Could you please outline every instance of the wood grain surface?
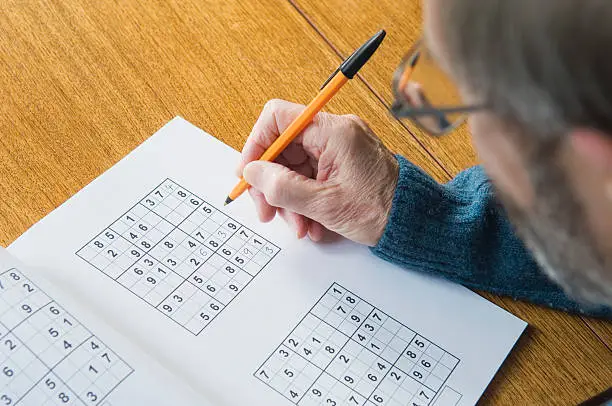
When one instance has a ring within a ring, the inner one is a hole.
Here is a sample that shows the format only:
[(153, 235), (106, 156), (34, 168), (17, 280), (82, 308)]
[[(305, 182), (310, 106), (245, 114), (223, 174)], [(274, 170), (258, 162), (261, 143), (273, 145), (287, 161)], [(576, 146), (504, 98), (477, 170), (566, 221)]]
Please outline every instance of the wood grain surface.
[[(337, 53), (346, 57), (371, 33), (383, 28), (387, 30), (387, 36), (383, 44), (372, 59), (361, 71), (361, 76), (370, 86), (372, 90), (385, 104), (390, 105), (393, 99), (392, 91), (390, 86), (395, 69), (412, 44), (421, 37), (421, 11), (420, 0), (381, 0), (354, 1), (332, 0), (327, 1), (307, 0), (291, 0), (304, 17), (315, 27)], [(475, 153), (470, 146), (469, 134), (465, 126), (454, 133), (452, 137), (433, 138), (425, 134), (410, 122), (405, 123), (409, 130), (424, 147), (435, 156), (448, 173), (452, 175), (476, 163)]]
[[(363, 80), (352, 80), (326, 109), (337, 114), (353, 113), (363, 117), (390, 148), (418, 164), (440, 181), (476, 162), (467, 131), (446, 139), (433, 140), (409, 125), (401, 124), (389, 116), (384, 105), (390, 102), (389, 82), (393, 69), (410, 42), (420, 34), (420, 11), (417, 1), (365, 0), (356, 1), (276, 0), (239, 1), (231, 0), (171, 0), (155, 2), (91, 0), (3, 0), (0, 6), (0, 124), (0, 241), (4, 246), (132, 150), (176, 114), (180, 115), (239, 150), (266, 100), (278, 97), (306, 104), (341, 58), (381, 26), (391, 31), (383, 47), (363, 73)], [(525, 304), (485, 295), (532, 325), (485, 394), (482, 404), (572, 404), (602, 390), (612, 382), (611, 323), (594, 322)]]
[[(394, 69), (415, 40), (421, 37), (421, 0), (383, 0), (359, 1), (329, 0), (322, 2), (315, 0), (291, 0), (295, 7), (337, 53), (343, 56), (349, 54), (359, 43), (358, 33), (374, 32), (383, 28), (389, 32), (384, 44), (370, 63), (363, 68), (361, 77), (385, 104), (393, 100), (390, 85)], [(602, 390), (608, 387), (612, 381), (612, 367), (606, 367), (601, 371), (599, 383), (590, 390), (584, 390), (583, 382), (593, 383), (593, 378), (580, 372), (581, 368), (590, 366), (590, 358), (581, 358), (584, 365), (575, 369), (577, 380), (570, 386), (562, 379), (554, 380), (544, 379), (560, 360), (545, 354), (554, 347), (567, 353), (573, 352), (572, 337), (576, 331), (582, 331), (585, 327), (595, 333), (595, 338), (585, 331), (584, 339), (593, 343), (596, 357), (602, 356), (608, 365), (612, 365), (612, 322), (568, 316), (523, 303), (517, 303), (505, 298), (496, 298), (491, 295), (483, 295), (531, 324), (530, 334), (522, 341), (533, 347), (533, 351), (515, 352), (495, 381), (506, 381), (505, 372), (514, 368), (514, 363), (521, 364), (519, 368), (524, 369), (523, 363), (532, 363), (533, 374), (525, 375), (525, 381), (519, 384), (537, 391), (533, 396), (550, 396), (561, 404), (571, 404), (587, 397), (595, 390)], [(477, 163), (469, 138), (469, 133), (465, 127), (447, 138), (437, 139), (428, 138), (410, 124), (407, 129), (445, 169), (450, 175)], [(494, 404), (510, 402), (511, 397), (497, 396), (497, 392), (506, 390), (493, 384), (487, 394), (494, 399)], [(559, 325), (551, 324), (551, 320), (555, 320)], [(508, 388), (513, 394), (514, 389)]]

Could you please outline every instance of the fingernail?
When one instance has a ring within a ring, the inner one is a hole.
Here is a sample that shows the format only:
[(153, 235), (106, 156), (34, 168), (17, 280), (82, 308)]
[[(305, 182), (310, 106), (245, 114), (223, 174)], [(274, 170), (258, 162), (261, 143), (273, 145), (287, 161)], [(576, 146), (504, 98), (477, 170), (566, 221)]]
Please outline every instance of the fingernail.
[(298, 232), (298, 239), (302, 239), (306, 237), (308, 234), (308, 230), (304, 230), (300, 233), (299, 229)]

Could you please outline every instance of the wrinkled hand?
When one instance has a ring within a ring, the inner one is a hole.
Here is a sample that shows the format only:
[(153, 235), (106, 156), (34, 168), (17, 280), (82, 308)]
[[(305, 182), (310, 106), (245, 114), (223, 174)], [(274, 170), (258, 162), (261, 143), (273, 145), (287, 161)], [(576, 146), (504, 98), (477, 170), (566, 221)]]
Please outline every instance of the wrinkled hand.
[(308, 234), (313, 241), (320, 241), (330, 230), (354, 241), (371, 246), (376, 245), (384, 230), (390, 212), (398, 175), (398, 164), (395, 158), (359, 117), (349, 115), (341, 116), (320, 112), (309, 125), (274, 162), (256, 161), (302, 110), (304, 106), (280, 100), (272, 100), (266, 104), (242, 151), (242, 158), (237, 171), (251, 186), (249, 192), (256, 205), (260, 220), (266, 222), (272, 220), (277, 212), (295, 230), (300, 239)]

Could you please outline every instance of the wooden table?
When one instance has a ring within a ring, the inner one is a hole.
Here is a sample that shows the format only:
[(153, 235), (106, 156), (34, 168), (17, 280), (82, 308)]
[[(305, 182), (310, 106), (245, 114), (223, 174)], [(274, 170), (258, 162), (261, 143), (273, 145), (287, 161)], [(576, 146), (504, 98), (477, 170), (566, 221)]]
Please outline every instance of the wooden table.
[[(408, 157), (442, 182), (476, 161), (466, 131), (445, 139), (430, 139), (416, 129), (391, 118), (385, 109), (391, 97), (388, 85), (395, 65), (420, 31), (420, 1), (368, 0), (269, 0), (247, 1), (209, 0), (169, 0), (156, 2), (89, 0), (4, 0), (0, 6), (0, 194), (1, 244), (7, 244), (138, 145), (172, 117), (179, 114), (233, 147), (240, 148), (265, 101), (275, 97), (306, 103), (334, 66), (366, 37), (383, 26), (390, 32), (381, 50), (363, 72), (359, 80), (353, 80), (327, 108), (334, 113), (355, 113), (365, 119), (390, 148)], [(574, 316), (486, 294), (489, 299), (530, 323), (530, 328), (486, 392), (481, 404), (573, 404), (603, 390), (612, 383), (612, 324)]]

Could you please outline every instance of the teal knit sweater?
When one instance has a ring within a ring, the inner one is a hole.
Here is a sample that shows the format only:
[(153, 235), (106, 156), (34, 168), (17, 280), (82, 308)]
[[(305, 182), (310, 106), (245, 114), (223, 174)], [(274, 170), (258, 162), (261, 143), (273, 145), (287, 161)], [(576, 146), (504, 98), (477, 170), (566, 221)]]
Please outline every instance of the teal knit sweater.
[(516, 235), (503, 209), (496, 200), (490, 183), (480, 166), (474, 167), (464, 171), (446, 185), (439, 184), (420, 169), (401, 156), (396, 156), (401, 168), (388, 224), (380, 241), (372, 250), (379, 257), (407, 268), (443, 277), (473, 289), (487, 291), (566, 311), (607, 318), (612, 318), (612, 307), (589, 307), (582, 305), (566, 295), (563, 290), (546, 276), (538, 266), (522, 242)]

